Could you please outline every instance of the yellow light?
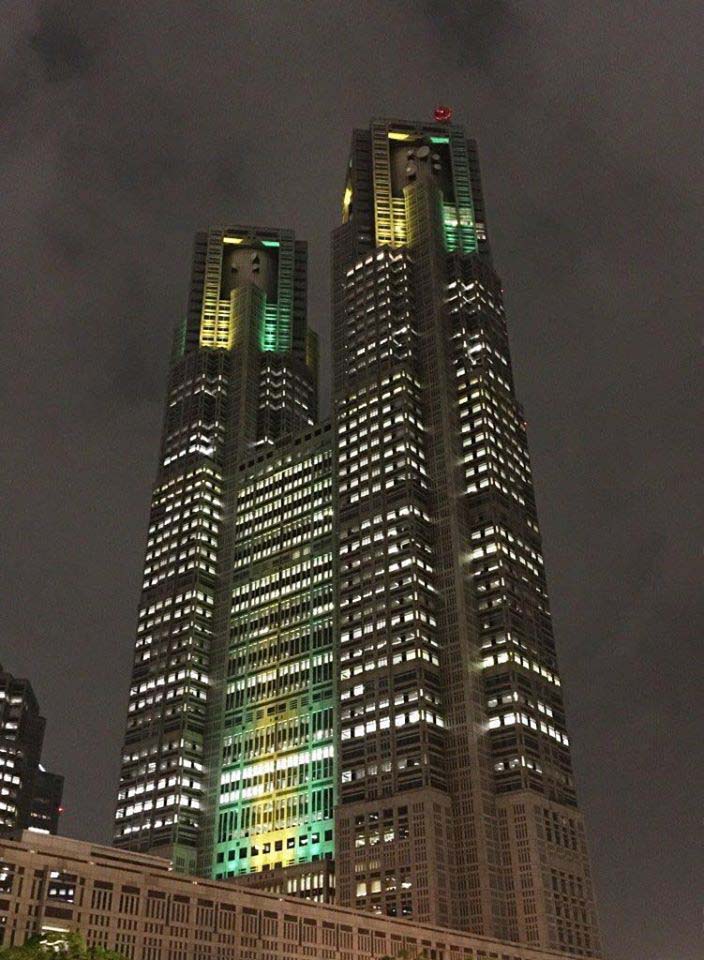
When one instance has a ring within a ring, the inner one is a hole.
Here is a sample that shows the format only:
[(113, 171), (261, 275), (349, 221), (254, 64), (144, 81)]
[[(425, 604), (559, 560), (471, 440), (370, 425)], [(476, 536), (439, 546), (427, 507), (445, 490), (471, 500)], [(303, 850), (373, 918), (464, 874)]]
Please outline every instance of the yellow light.
[(388, 131), (388, 138), (392, 140), (398, 140), (405, 141), (415, 139), (414, 134), (395, 131)]
[(239, 244), (244, 243), (243, 238), (229, 237), (223, 237), (223, 244)]

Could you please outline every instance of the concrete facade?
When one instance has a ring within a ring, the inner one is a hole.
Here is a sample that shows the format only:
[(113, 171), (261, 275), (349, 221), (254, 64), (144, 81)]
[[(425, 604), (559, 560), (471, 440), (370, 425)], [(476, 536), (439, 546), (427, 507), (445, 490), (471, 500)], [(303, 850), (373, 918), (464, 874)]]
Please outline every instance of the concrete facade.
[(557, 960), (567, 955), (407, 921), (245, 889), (240, 885), (193, 877), (173, 872), (168, 860), (60, 837), (47, 837), (25, 832), (20, 841), (0, 841), (0, 946), (19, 945), (40, 932), (80, 930), (89, 945), (98, 945), (121, 952), (128, 960), (369, 960), (403, 955), (438, 960)]

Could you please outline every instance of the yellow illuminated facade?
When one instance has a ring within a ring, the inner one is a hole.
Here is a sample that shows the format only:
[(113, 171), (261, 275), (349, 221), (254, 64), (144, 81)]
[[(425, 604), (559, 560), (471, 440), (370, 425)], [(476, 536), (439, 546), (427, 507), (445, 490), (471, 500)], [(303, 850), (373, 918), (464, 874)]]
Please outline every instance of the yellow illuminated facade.
[[(408, 181), (408, 174), (417, 161), (417, 151), (421, 151), (420, 156), (429, 153), (434, 166), (444, 181), (444, 201), (443, 208), (446, 246), (449, 252), (473, 253), (477, 251), (478, 240), (485, 237), (484, 225), (475, 215), (471, 184), (471, 175), (464, 135), (458, 128), (448, 127), (446, 134), (439, 133), (437, 124), (426, 127), (396, 123), (392, 121), (375, 121), (371, 127), (374, 209), (374, 224), (376, 245), (404, 246), (408, 240), (404, 193), (404, 187)], [(347, 186), (342, 206), (348, 208), (353, 188)]]
[(297, 250), (292, 231), (250, 230), (246, 233), (242, 231), (210, 230), (208, 234), (199, 339), (199, 346), (229, 350), (235, 345), (237, 330), (237, 310), (233, 302), (234, 290), (250, 284), (259, 288), (265, 293), (265, 302), (258, 333), (260, 348), (264, 351), (284, 352), (290, 350), (293, 344), (295, 281)]
[(352, 189), (349, 183), (346, 186), (343, 196), (342, 208), (343, 214), (342, 218), (344, 223), (348, 221), (352, 198)]
[(225, 682), (219, 781), (217, 795), (217, 834), (211, 873), (219, 878), (330, 859), (333, 854), (333, 818), (336, 770), (333, 736), (333, 652), (332, 457), (329, 426), (316, 429), (307, 440), (284, 447), (254, 464), (240, 483), (235, 500), (235, 537), (229, 641)]

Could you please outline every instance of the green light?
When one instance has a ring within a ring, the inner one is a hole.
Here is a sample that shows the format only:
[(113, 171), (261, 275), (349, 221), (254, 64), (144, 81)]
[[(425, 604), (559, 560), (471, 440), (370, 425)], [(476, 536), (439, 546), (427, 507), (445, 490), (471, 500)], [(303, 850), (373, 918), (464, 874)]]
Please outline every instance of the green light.
[(449, 144), (449, 137), (437, 136), (431, 136), (430, 139), (432, 143), (438, 143)]
[[(332, 460), (327, 441), (285, 453), (252, 470), (238, 489), (235, 508), (238, 547), (233, 566), (233, 589), (230, 613), (229, 661), (220, 748), (220, 789), (215, 820), (214, 853), (209, 872), (216, 876), (258, 872), (280, 865), (311, 863), (333, 854), (336, 780), (333, 716), (332, 599)], [(296, 531), (315, 522), (319, 542), (304, 559), (294, 547)], [(288, 503), (291, 487), (299, 476), (307, 478), (295, 502)], [(240, 666), (256, 653), (256, 666), (243, 673)], [(291, 620), (278, 620), (282, 602), (291, 612)], [(323, 501), (326, 519), (319, 524), (315, 519)], [(261, 535), (273, 539), (262, 547)], [(266, 635), (257, 624), (267, 622)]]
[(282, 316), (282, 310), (280, 305), (275, 303), (270, 304), (266, 303), (260, 329), (260, 350), (267, 352), (275, 351), (282, 348), (279, 342), (282, 332), (282, 328), (287, 326), (285, 320)]
[(285, 352), (291, 348), (291, 339), (293, 304), (293, 287), (294, 253), (292, 244), (268, 239), (261, 239), (262, 245), (267, 248), (279, 248), (278, 258), (279, 280), (278, 288), (279, 292), (278, 302), (265, 302), (259, 333), (259, 347), (264, 352)]

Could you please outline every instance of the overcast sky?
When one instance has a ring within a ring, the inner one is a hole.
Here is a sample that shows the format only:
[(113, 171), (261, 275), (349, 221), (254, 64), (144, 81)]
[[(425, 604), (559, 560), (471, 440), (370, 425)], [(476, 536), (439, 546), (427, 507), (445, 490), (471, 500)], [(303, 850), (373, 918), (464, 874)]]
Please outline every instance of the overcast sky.
[(45, 762), (66, 775), (64, 833), (108, 841), (129, 678), (151, 482), (155, 474), (171, 328), (186, 306), (192, 232), (211, 223), (243, 222), (289, 226), (311, 243), (311, 318), (328, 350), (328, 234), (337, 221), (351, 129), (377, 115), (429, 119), (436, 104), (446, 102), (479, 142), (495, 261), (504, 281), (517, 385), (526, 410), (576, 769), (589, 833), (606, 947), (611, 960), (693, 960), (702, 956), (702, 700), (703, 684), (702, 521), (702, 94), (703, 5), (697, 0), (458, 0), (454, 2), (120, 1), (83, 3), (5, 0), (0, 45), (0, 188), (3, 198), (0, 286), (2, 293), (2, 619), (0, 659), (9, 670), (31, 678), (48, 722)]

